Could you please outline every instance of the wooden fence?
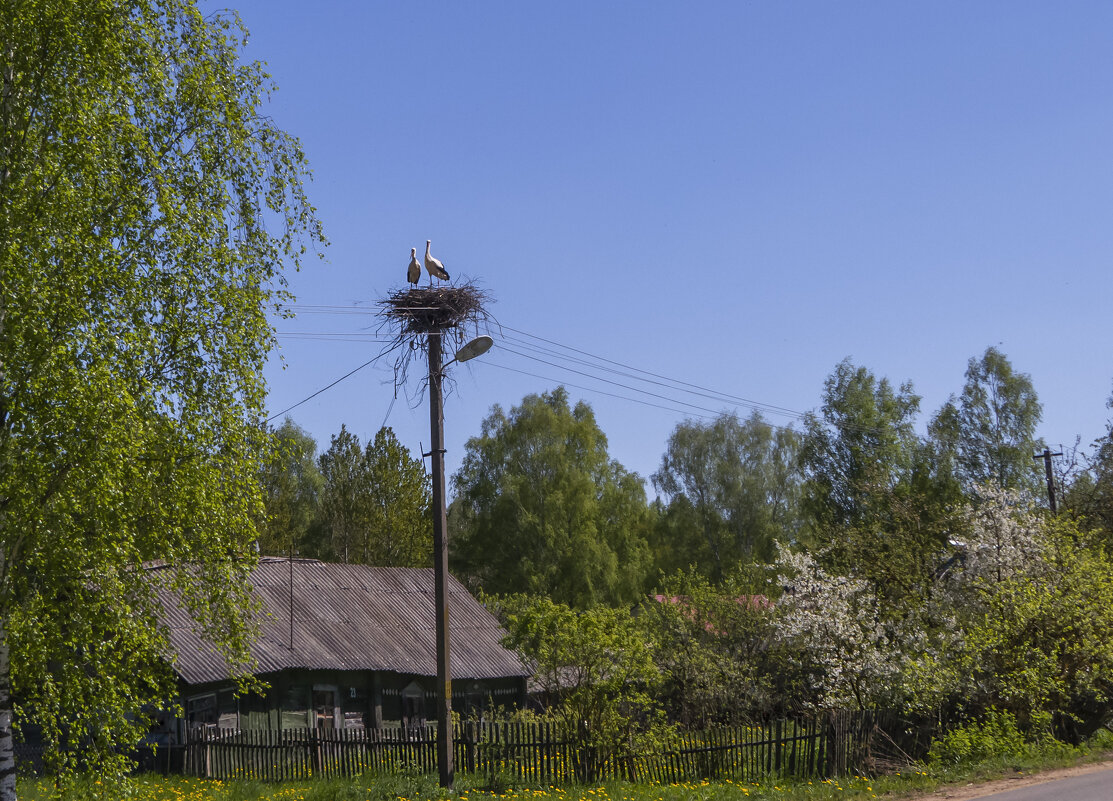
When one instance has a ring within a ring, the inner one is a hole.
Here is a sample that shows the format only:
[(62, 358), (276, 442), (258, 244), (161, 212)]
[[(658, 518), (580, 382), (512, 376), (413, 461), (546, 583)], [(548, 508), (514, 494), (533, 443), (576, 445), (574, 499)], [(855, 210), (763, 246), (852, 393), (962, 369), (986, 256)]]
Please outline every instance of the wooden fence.
[[(653, 749), (631, 747), (606, 750), (591, 746), (587, 732), (577, 732), (549, 723), (464, 723), (454, 731), (455, 766), (459, 773), (496, 775), (539, 784), (561, 784), (618, 779), (669, 783), (703, 779), (753, 780), (784, 776), (831, 777), (868, 769), (872, 743), (883, 723), (874, 713), (837, 712), (818, 717), (773, 721), (760, 725), (676, 734)], [(436, 731), (433, 726), (415, 729), (242, 731), (218, 729), (196, 730), (182, 748), (181, 766), (186, 774), (222, 779), (245, 778), (268, 780), (350, 776), (369, 771), (415, 770), (428, 774), (436, 771)]]

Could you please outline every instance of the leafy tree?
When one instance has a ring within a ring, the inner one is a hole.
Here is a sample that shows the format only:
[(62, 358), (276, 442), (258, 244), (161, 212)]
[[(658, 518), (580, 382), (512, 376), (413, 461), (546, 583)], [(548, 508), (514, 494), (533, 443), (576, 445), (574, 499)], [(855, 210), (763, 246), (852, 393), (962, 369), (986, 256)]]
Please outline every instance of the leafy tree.
[[(659, 471), (652, 476), (654, 486), (682, 508), (694, 510), (706, 546), (693, 554), (689, 564), (703, 564), (713, 578), (720, 579), (737, 563), (772, 559), (774, 541), (793, 538), (797, 529), (800, 479), (796, 461), (800, 438), (794, 430), (770, 426), (756, 412), (743, 423), (733, 414), (724, 414), (708, 425), (689, 420), (679, 424), (671, 435)], [(711, 560), (697, 559), (707, 553)]]
[(956, 474), (968, 491), (978, 485), (993, 483), (1007, 489), (1025, 489), (1037, 497), (1040, 493), (1040, 477), (1032, 458), (1035, 451), (1043, 447), (1035, 432), (1042, 416), (1042, 408), (1029, 376), (1015, 371), (1006, 356), (994, 347), (989, 347), (980, 359), (970, 359), (966, 372), (966, 381), (960, 397), (951, 396), (929, 424), (929, 433), (943, 452), (951, 456)]
[[(320, 230), (301, 187), (306, 171), (300, 146), (259, 110), (271, 84), (261, 66), (238, 61), (244, 33), (234, 21), (202, 15), (188, 0), (134, 0), (128, 3), (74, 3), (69, 0), (12, 0), (0, 15), (0, 466), (0, 799), (15, 799), (11, 730), (12, 718), (41, 722), (54, 770), (64, 770), (92, 745), (99, 755), (140, 735), (146, 726), (141, 710), (173, 696), (171, 670), (161, 667), (168, 640), (154, 594), (158, 583), (174, 589), (203, 632), (235, 665), (243, 662), (249, 623), (246, 583), (262, 508), (258, 482), (264, 450), (262, 365), (273, 340), (265, 308), (282, 298), (282, 265), (298, 265)], [(102, 765), (121, 766), (121, 760), (103, 755)]]
[(301, 553), (315, 552), (312, 541), (319, 524), (319, 496), (323, 486), (323, 478), (317, 466), (315, 440), (288, 417), (282, 425), (271, 433), (271, 454), (263, 470), (262, 483), (267, 518), (258, 542), (263, 553), (280, 554), (288, 552), (292, 546)]
[(368, 564), (403, 567), (426, 567), (432, 564), (431, 483), (420, 460), (413, 458), (388, 426), (377, 433), (373, 442), (367, 445), (364, 455), (364, 467), (367, 478), (364, 523), (363, 561)]
[(649, 517), (642, 480), (609, 457), (605, 435), (599, 428), (589, 405), (581, 402), (571, 409), (563, 387), (541, 395), (529, 395), (507, 415), (497, 405), (483, 423), (481, 436), (468, 440), (463, 464), (452, 480), (456, 496), (450, 514), (450, 545), (456, 571), (488, 593), (508, 594), (522, 592), (547, 595), (555, 601), (584, 608), (601, 603), (629, 603), (640, 596), (648, 563), (646, 536)]
[(949, 471), (939, 469), (935, 451), (916, 436), (913, 427), (919, 400), (908, 383), (895, 392), (886, 379), (877, 380), (869, 371), (844, 360), (827, 381), (821, 415), (808, 417), (801, 452), (805, 473), (804, 502), (812, 544), (818, 546), (814, 554), (826, 569), (840, 575), (852, 574), (869, 583), (886, 619), (905, 617), (930, 591), (939, 551), (953, 530), (960, 493)]
[(324, 484), (321, 493), (321, 511), (326, 533), (328, 553), (345, 563), (350, 562), (363, 536), (367, 486), (367, 479), (362, 449), (358, 437), (342, 425), (339, 433), (331, 438), (329, 449), (320, 456), (319, 465)]
[(381, 566), (428, 566), (431, 562), (432, 537), (430, 520), (431, 486), (420, 461), (411, 457), (390, 428), (383, 427), (363, 450), (357, 437), (342, 425), (340, 433), (332, 438), (330, 447), (319, 459), (323, 483), (320, 506), (324, 532), (320, 555), (343, 561)]
[(778, 640), (778, 623), (774, 606), (763, 592), (753, 592), (754, 582), (733, 574), (718, 585), (712, 585), (707, 577), (693, 570), (669, 577), (655, 595), (639, 609), (639, 620), (654, 648), (654, 660), (661, 675), (659, 695), (669, 720), (693, 729), (703, 729), (715, 724), (735, 725), (775, 712), (783, 713), (790, 698), (798, 698), (801, 688), (793, 686)]
[(824, 401), (820, 415), (807, 416), (801, 451), (801, 460), (805, 473), (804, 506), (816, 534), (868, 524), (884, 515), (886, 494), (908, 479), (913, 470), (919, 445), (913, 426), (920, 400), (907, 382), (895, 392), (887, 379), (878, 379), (865, 367), (855, 367), (848, 359), (839, 363), (825, 382)]
[(800, 701), (822, 708), (867, 708), (890, 707), (900, 700), (901, 643), (907, 640), (907, 632), (884, 619), (878, 599), (868, 582), (850, 576), (827, 572), (810, 554), (781, 547), (775, 568), (785, 589), (777, 604), (779, 635), (790, 649), (792, 669), (808, 679), (799, 683), (810, 690)]
[(685, 495), (679, 495), (666, 504), (658, 497), (652, 504), (652, 520), (647, 539), (653, 566), (659, 575), (668, 576), (693, 568), (710, 573), (715, 564), (703, 531), (699, 514)]
[(945, 609), (936, 646), (915, 652), (907, 680), (917, 702), (926, 708), (955, 710), (963, 717), (977, 717), (992, 709), (1008, 710), (1028, 729), (1054, 718), (1061, 732), (1074, 738), (1087, 735), (1110, 719), (1113, 685), (1113, 566), (1104, 550), (1087, 541), (1071, 521), (1038, 515), (1014, 493), (989, 488), (971, 511), (970, 541), (962, 543), (963, 558), (945, 578), (939, 606)]
[[(660, 720), (654, 695), (660, 677), (652, 658), (652, 648), (628, 610), (596, 607), (582, 612), (543, 597), (519, 595), (484, 599), (497, 614), (509, 633), (503, 644), (518, 651), (531, 664), (547, 712), (562, 722), (573, 737), (594, 748), (601, 759), (629, 757), (637, 753), (643, 739), (653, 736)], [(596, 781), (591, 764), (581, 764), (580, 781)]]
[[(1086, 469), (1077, 474), (1064, 493), (1064, 505), (1079, 521), (1080, 525), (1101, 531), (1108, 546), (1113, 544), (1113, 420), (1107, 422), (1106, 432), (1093, 443), (1093, 454), (1086, 461)], [(1113, 395), (1107, 401), (1107, 407), (1113, 409)]]
[[(1095, 443), (1096, 451), (1094, 462), (1095, 483), (1097, 488), (1098, 500), (1096, 513), (1104, 525), (1106, 532), (1113, 536), (1113, 419), (1107, 425), (1106, 434)], [(1108, 408), (1113, 409), (1113, 394), (1106, 403)]]

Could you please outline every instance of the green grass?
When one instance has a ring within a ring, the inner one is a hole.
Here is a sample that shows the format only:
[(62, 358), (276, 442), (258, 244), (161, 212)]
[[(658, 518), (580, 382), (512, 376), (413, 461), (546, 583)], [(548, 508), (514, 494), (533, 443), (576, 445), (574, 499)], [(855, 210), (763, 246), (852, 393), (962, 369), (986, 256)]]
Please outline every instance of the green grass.
[[(685, 783), (670, 785), (637, 785), (625, 783), (608, 783), (586, 787), (561, 788), (517, 786), (495, 793), (478, 786), (468, 788), (465, 782), (458, 782), (457, 791), (450, 794), (439, 790), (434, 779), (415, 776), (400, 782), (396, 776), (380, 777), (369, 776), (351, 780), (292, 782), (270, 785), (246, 781), (224, 782), (193, 779), (143, 777), (136, 779), (123, 796), (140, 801), (449, 801), (629, 801), (737, 801), (741, 799), (866, 799), (883, 797), (887, 790), (934, 787), (923, 774), (875, 778), (855, 777), (824, 781), (743, 783), (726, 781)], [(94, 781), (83, 781), (72, 786), (62, 797), (92, 801), (120, 797)], [(51, 786), (40, 782), (22, 781), (19, 788), (20, 801), (45, 801), (54, 797)]]
[(1051, 753), (1030, 754), (1022, 758), (999, 757), (973, 765), (940, 765), (910, 768), (894, 774), (874, 777), (851, 776), (830, 780), (769, 780), (758, 782), (704, 781), (666, 785), (613, 782), (585, 787), (575, 786), (559, 788), (492, 782), (469, 776), (458, 777), (456, 791), (450, 794), (437, 787), (436, 777), (409, 773), (365, 776), (347, 780), (319, 780), (270, 784), (253, 781), (225, 781), (141, 776), (124, 786), (107, 786), (94, 779), (78, 781), (59, 795), (47, 781), (20, 779), (19, 794), (20, 801), (105, 801), (122, 798), (138, 801), (739, 801), (753, 799), (765, 801), (825, 801), (885, 798), (896, 799), (935, 789), (946, 784), (987, 780), (1109, 758), (1107, 750), (1058, 748)]

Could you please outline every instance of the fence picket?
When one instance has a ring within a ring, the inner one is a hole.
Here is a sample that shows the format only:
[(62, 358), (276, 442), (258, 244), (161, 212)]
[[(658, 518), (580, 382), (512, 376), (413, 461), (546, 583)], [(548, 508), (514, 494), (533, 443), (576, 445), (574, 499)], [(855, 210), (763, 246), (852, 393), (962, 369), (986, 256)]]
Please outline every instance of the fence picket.
[[(861, 767), (874, 732), (897, 721), (868, 712), (831, 711), (821, 716), (771, 720), (749, 725), (677, 733), (659, 752), (606, 752), (593, 745), (587, 729), (571, 729), (549, 721), (526, 723), (466, 722), (454, 730), (453, 750), (459, 772), (491, 776), (503, 771), (518, 780), (547, 784), (614, 779), (668, 783), (707, 778), (753, 781), (765, 777), (797, 776), (830, 778)], [(190, 731), (181, 749), (180, 769), (190, 775), (220, 779), (240, 777), (268, 781), (357, 775), (367, 771), (394, 771), (410, 766), (425, 772), (436, 771), (436, 730), (428, 727), (380, 729), (292, 729), (244, 731), (200, 728)]]

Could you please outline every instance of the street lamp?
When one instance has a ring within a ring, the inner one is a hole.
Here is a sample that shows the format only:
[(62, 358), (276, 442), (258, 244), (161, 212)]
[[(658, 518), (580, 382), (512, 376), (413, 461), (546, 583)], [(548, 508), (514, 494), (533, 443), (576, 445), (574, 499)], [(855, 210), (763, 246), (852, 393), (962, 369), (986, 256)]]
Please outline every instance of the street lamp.
[(448, 578), (448, 560), (446, 537), (447, 520), (445, 486), (442, 382), (445, 368), (455, 362), (465, 362), (488, 351), (494, 343), (491, 337), (483, 335), (471, 340), (458, 350), (452, 360), (442, 366), (442, 329), (438, 328), (428, 332), (429, 383), (431, 438), (432, 489), (437, 659), (438, 713), (437, 751), (440, 786), (451, 789), (454, 779), (451, 716), (451, 695)]
[(480, 335), (467, 343), (458, 350), (453, 359), (446, 363), (442, 369), (446, 368), (454, 362), (465, 362), (485, 353), (490, 350), (493, 345), (493, 338), (487, 335)]

